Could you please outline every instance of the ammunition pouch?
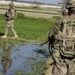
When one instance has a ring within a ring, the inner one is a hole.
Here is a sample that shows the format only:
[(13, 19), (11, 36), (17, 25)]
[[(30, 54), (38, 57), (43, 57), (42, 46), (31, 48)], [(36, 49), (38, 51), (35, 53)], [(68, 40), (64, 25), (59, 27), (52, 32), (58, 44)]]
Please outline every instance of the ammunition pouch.
[(66, 57), (71, 58), (75, 57), (75, 40), (73, 39), (64, 39), (66, 40), (62, 40), (62, 42), (60, 46), (60, 52), (62, 56)]

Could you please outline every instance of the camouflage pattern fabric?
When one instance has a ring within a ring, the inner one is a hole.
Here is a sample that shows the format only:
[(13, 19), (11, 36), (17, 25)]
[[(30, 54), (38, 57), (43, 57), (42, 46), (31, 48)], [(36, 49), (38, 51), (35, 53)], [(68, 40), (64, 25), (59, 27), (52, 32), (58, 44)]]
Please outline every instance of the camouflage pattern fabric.
[(53, 35), (54, 36), (54, 40), (55, 40), (52, 47), (52, 57), (54, 61), (53, 67), (52, 70), (52, 74), (50, 75), (75, 75), (75, 70), (74, 72), (75, 68), (75, 39), (74, 41), (75, 36), (73, 36), (75, 33), (74, 27), (75, 27), (74, 23), (71, 22), (74, 22), (70, 20), (72, 19), (68, 16), (63, 16), (59, 18), (58, 18), (54, 24), (54, 25), (51, 30), (49, 34), (49, 38), (50, 37)]

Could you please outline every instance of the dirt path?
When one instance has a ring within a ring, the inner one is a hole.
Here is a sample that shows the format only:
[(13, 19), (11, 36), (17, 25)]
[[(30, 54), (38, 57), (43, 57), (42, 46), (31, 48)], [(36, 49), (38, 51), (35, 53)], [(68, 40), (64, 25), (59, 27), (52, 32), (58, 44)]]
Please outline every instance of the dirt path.
[(50, 14), (39, 13), (27, 12), (21, 12), (26, 16), (28, 16), (38, 18), (52, 18), (54, 16)]
[[(38, 18), (51, 18), (55, 15), (53, 14), (48, 14), (44, 13), (32, 12), (28, 11), (30, 12), (26, 11), (16, 11), (22, 13), (26, 16), (28, 16)], [(6, 14), (5, 13), (6, 10), (0, 9), (0, 13), (2, 14)], [(56, 16), (58, 16), (57, 14)]]
[(13, 42), (20, 42), (24, 43), (35, 42), (35, 40), (29, 40), (22, 38), (18, 38), (20, 37), (16, 38), (10, 37), (4, 38), (0, 36), (0, 40), (7, 40)]
[[(39, 13), (29, 12), (18, 11), (18, 12), (22, 13), (26, 16), (28, 16), (38, 18), (52, 18), (54, 16), (50, 14)], [(6, 10), (4, 10), (0, 9), (0, 13), (2, 14), (6, 14), (5, 13)]]

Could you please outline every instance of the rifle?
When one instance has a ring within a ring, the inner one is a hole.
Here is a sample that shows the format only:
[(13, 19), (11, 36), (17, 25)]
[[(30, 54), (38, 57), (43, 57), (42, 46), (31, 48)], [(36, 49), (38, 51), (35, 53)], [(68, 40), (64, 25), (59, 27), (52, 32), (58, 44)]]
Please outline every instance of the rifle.
[(71, 1), (69, 0), (65, 0), (63, 4), (62, 9), (66, 9), (67, 8), (67, 4)]
[(44, 42), (39, 45), (41, 46), (49, 42), (48, 40)]
[(53, 35), (49, 37), (48, 36), (48, 40), (40, 44), (40, 46), (44, 45), (44, 44), (48, 43), (48, 47), (50, 55), (52, 55), (52, 53), (51, 49), (53, 45), (55, 40)]
[(9, 18), (8, 13), (6, 11), (5, 16), (7, 18)]

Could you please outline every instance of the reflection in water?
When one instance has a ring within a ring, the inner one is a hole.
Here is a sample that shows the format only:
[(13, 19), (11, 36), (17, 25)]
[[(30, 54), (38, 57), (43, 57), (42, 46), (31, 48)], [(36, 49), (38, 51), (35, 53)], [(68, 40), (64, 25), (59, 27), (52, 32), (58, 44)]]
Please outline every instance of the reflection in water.
[[(48, 54), (47, 45), (44, 45), (44, 47), (42, 46), (41, 48), (39, 45), (35, 45), (35, 43), (22, 44), (18, 44), (14, 43), (15, 44), (2, 42), (0, 45), (0, 63), (1, 61), (0, 68), (0, 75), (41, 75), (43, 71), (44, 68), (42, 67), (45, 66), (40, 64), (43, 64), (45, 62)], [(37, 68), (40, 67), (40, 69)]]
[(6, 74), (8, 69), (11, 67), (12, 63), (12, 61), (10, 57), (11, 54), (10, 53), (14, 45), (15, 44), (11, 44), (7, 49), (5, 45), (5, 47), (3, 47), (2, 57), (1, 64), (3, 65), (3, 69), (2, 73)]

